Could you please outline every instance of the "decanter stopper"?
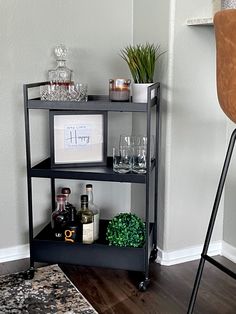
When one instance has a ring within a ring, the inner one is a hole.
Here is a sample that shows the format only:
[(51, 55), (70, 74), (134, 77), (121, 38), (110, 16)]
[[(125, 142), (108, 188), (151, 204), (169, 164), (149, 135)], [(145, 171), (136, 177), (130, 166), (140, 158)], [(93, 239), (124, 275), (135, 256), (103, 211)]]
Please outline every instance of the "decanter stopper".
[(64, 60), (65, 62), (68, 50), (65, 45), (61, 44), (61, 45), (56, 46), (54, 50), (54, 52), (57, 58), (55, 59), (59, 61), (60, 60)]

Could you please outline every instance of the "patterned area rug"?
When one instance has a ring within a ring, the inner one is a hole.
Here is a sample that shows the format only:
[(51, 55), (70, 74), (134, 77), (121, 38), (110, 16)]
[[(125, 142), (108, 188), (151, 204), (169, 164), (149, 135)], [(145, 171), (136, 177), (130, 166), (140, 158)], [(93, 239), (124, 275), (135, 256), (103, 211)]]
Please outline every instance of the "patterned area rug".
[(58, 265), (45, 266), (47, 267), (38, 268), (35, 272), (34, 278), (30, 280), (25, 280), (22, 272), (8, 275), (0, 276), (0, 313), (3, 314), (9, 313), (14, 314), (22, 313), (39, 314), (43, 313), (48, 314), (55, 313), (59, 314), (63, 313), (70, 314), (76, 313), (83, 314), (98, 314), (95, 310), (77, 289), (69, 280), (61, 270)]

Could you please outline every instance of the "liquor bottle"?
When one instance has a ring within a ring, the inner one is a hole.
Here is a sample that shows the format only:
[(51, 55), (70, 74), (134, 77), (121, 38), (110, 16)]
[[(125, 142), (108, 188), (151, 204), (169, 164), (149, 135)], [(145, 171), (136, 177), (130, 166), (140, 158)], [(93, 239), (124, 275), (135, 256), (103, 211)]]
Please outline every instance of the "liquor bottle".
[(63, 45), (58, 45), (57, 47), (56, 45), (54, 52), (56, 57), (57, 67), (54, 69), (49, 70), (48, 73), (49, 80), (51, 84), (55, 84), (59, 86), (68, 86), (71, 82), (72, 74), (72, 70), (71, 70), (66, 66), (66, 62), (67, 48)]
[(71, 206), (68, 210), (69, 215), (67, 223), (66, 222), (64, 233), (65, 237), (65, 241), (68, 242), (73, 243), (77, 241), (78, 239), (78, 225), (76, 221), (76, 211), (75, 207)]
[(65, 195), (66, 198), (65, 203), (65, 209), (69, 211), (70, 208), (74, 206), (69, 202), (69, 198), (71, 193), (71, 189), (67, 187), (65, 187), (61, 189), (61, 194)]
[(52, 212), (51, 219), (51, 224), (53, 232), (55, 238), (59, 240), (63, 240), (64, 238), (64, 230), (66, 222), (67, 213), (65, 209), (65, 199), (66, 199), (65, 195), (59, 194), (56, 198), (57, 206), (55, 210), (55, 211)]
[(81, 195), (81, 208), (79, 212), (79, 218), (81, 223), (82, 233), (82, 242), (86, 244), (90, 244), (94, 242), (94, 220), (93, 213), (88, 207), (88, 196), (86, 195)]
[(87, 184), (86, 187), (86, 193), (88, 196), (88, 206), (90, 210), (92, 210), (94, 217), (94, 239), (95, 241), (98, 240), (99, 236), (99, 228), (100, 212), (99, 208), (94, 204), (93, 192), (93, 188), (92, 184)]

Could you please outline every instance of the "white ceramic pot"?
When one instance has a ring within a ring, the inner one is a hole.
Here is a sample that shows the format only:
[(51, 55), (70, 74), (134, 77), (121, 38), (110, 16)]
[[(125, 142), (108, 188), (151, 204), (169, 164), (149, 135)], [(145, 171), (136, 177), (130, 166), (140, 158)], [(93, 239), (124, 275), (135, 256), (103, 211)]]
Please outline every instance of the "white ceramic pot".
[(147, 102), (147, 98), (148, 86), (152, 85), (152, 83), (142, 83), (144, 84), (133, 83), (132, 88), (132, 101), (138, 103), (145, 103)]

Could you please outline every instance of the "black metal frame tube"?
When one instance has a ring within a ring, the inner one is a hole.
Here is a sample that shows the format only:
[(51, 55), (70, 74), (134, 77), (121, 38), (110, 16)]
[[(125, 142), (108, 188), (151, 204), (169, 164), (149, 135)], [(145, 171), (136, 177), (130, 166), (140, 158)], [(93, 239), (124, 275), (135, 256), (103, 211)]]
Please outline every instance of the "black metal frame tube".
[(159, 186), (160, 166), (160, 161), (161, 141), (161, 127), (160, 106), (160, 84), (157, 89), (157, 93), (156, 116), (156, 129), (155, 148), (155, 179), (154, 206), (154, 220), (153, 241), (153, 248), (157, 249), (157, 223), (158, 217), (159, 201), (158, 197), (159, 193)]
[(29, 239), (30, 259), (30, 268), (34, 268), (34, 261), (32, 257), (32, 251), (33, 231), (33, 220), (32, 199), (32, 179), (29, 174), (30, 172), (31, 166), (30, 145), (31, 145), (30, 140), (30, 130), (29, 119), (28, 98), (28, 89), (26, 85), (23, 86), (24, 100), (25, 121), (25, 129), (26, 149), (26, 159), (27, 175), (27, 179), (28, 199), (28, 211), (29, 231)]
[[(155, 83), (148, 87), (147, 112), (147, 117), (146, 115), (147, 121), (147, 133), (146, 135), (148, 140), (147, 143), (147, 161), (146, 182), (146, 211), (145, 215), (146, 227), (146, 235), (145, 256), (145, 280), (149, 280), (149, 243), (150, 223), (150, 219), (149, 215), (150, 209), (150, 196), (149, 198), (150, 191), (151, 181), (150, 183), (151, 175), (150, 177), (151, 169), (151, 145), (150, 141), (151, 137), (151, 113), (152, 95), (152, 91), (158, 92), (157, 89), (158, 85), (159, 84)], [(155, 190), (155, 194), (157, 189), (156, 184), (156, 178), (155, 180), (154, 188)], [(154, 206), (155, 206), (157, 201), (157, 197), (155, 195)], [(156, 98), (156, 107), (160, 106), (157, 102), (157, 96)], [(156, 226), (156, 221), (155, 220), (154, 226), (154, 228), (153, 233), (154, 231)], [(157, 167), (157, 164), (155, 164), (155, 167)], [(156, 220), (156, 215), (155, 214), (155, 218)], [(156, 116), (156, 120), (157, 122), (157, 118)], [(156, 124), (156, 128), (157, 130), (157, 126)], [(157, 114), (157, 109), (156, 112)]]
[(189, 304), (188, 311), (187, 313), (189, 314), (193, 313), (195, 303), (200, 283), (205, 262), (205, 255), (207, 255), (207, 253), (209, 246), (214, 226), (218, 210), (219, 205), (223, 190), (224, 186), (232, 155), (235, 143), (236, 137), (236, 128), (232, 133), (228, 147), (223, 167), (216, 194), (212, 212), (209, 223), (204, 244), (201, 258), (199, 264), (198, 269), (195, 280), (192, 293)]
[(226, 274), (235, 279), (236, 279), (236, 273), (231, 270), (217, 261), (213, 258), (207, 255), (203, 255), (203, 258), (219, 269), (225, 273)]

